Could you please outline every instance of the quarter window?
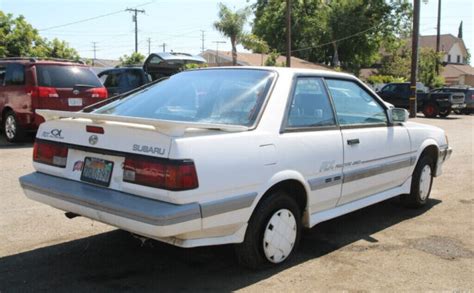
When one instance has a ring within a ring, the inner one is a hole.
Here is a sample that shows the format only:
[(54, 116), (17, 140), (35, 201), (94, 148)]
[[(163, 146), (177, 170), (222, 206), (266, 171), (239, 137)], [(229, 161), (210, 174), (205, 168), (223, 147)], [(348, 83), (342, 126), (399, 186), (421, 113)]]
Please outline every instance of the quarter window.
[(332, 108), (322, 80), (318, 78), (305, 77), (297, 79), (288, 116), (287, 127), (291, 128), (310, 127), (332, 126), (336, 124)]
[(356, 83), (352, 81), (331, 79), (327, 80), (328, 87), (333, 99), (339, 123), (342, 125), (377, 124), (387, 124), (387, 118), (384, 108), (364, 89)]
[(6, 72), (6, 67), (4, 66), (0, 66), (0, 86), (4, 85), (5, 74)]
[(23, 65), (19, 64), (9, 64), (7, 67), (5, 78), (5, 85), (23, 85), (25, 80), (24, 67)]

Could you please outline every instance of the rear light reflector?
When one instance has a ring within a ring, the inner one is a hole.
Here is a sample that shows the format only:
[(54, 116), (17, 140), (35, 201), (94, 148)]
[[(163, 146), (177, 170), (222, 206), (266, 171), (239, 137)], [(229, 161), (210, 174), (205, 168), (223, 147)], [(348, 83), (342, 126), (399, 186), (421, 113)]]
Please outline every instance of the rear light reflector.
[(103, 88), (93, 88), (87, 91), (91, 93), (91, 97), (94, 98), (99, 98), (104, 99), (108, 97), (108, 93), (105, 87), (101, 87)]
[(40, 98), (58, 98), (59, 96), (55, 88), (51, 87), (47, 87), (33, 86), (34, 87), (29, 87), (28, 86), (27, 91), (31, 96), (31, 97)]
[(198, 187), (198, 180), (194, 162), (189, 160), (167, 160), (139, 157), (135, 156), (133, 157), (127, 157), (125, 160), (123, 170), (123, 181), (140, 185), (169, 190), (178, 191), (194, 189)]
[(103, 127), (87, 125), (86, 127), (86, 131), (91, 133), (104, 134), (104, 130)]
[(64, 168), (66, 167), (68, 151), (68, 147), (57, 143), (41, 141), (36, 141), (34, 145), (33, 154), (33, 161), (54, 166)]

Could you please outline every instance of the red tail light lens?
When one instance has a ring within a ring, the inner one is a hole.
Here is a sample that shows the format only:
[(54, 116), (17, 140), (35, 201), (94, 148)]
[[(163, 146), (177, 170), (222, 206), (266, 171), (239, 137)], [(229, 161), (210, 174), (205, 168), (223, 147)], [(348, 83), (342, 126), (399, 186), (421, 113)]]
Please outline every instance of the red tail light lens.
[(87, 91), (91, 93), (91, 97), (94, 98), (99, 98), (104, 99), (108, 97), (108, 93), (105, 87), (101, 87), (103, 88), (93, 88)]
[(471, 100), (474, 100), (474, 94), (471, 95)]
[(86, 131), (91, 133), (104, 134), (104, 129), (103, 127), (88, 125), (86, 127)]
[(34, 145), (33, 154), (33, 161), (54, 166), (64, 168), (66, 167), (68, 151), (68, 147), (60, 144), (42, 141), (36, 141)]
[(162, 160), (156, 160), (148, 158), (136, 157), (127, 157), (125, 160), (123, 170), (123, 181), (136, 184), (174, 191), (178, 191), (194, 189), (198, 187), (198, 180), (194, 162), (187, 160), (180, 161)]
[(35, 87), (31, 87), (27, 88), (27, 92), (30, 93), (31, 97), (40, 98), (55, 98), (59, 97), (59, 96), (55, 88), (49, 87), (39, 87), (33, 86)]

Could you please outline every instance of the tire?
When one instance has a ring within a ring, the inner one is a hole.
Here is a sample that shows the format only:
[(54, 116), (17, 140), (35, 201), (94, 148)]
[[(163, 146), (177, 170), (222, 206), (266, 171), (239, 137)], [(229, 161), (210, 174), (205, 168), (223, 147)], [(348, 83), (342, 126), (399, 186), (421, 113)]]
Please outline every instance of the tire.
[[(288, 260), (296, 249), (299, 243), (301, 234), (301, 212), (299, 207), (295, 200), (286, 193), (282, 191), (277, 191), (265, 198), (258, 204), (249, 221), (243, 244), (242, 243), (235, 246), (238, 261), (241, 265), (251, 269), (255, 269), (278, 265)], [(278, 241), (273, 235), (280, 235), (283, 233), (287, 235), (279, 240), (289, 239), (289, 241)], [(275, 225), (276, 222), (281, 222), (283, 218), (287, 225)], [(276, 248), (271, 242), (277, 240), (274, 244), (279, 247)]]
[(439, 113), (439, 109), (437, 105), (433, 103), (428, 103), (424, 105), (422, 110), (425, 117), (430, 118), (435, 118)]
[(3, 118), (3, 123), (2, 127), (7, 141), (11, 143), (18, 142), (20, 142), (24, 137), (24, 130), (19, 126), (18, 121), (14, 112), (13, 111), (9, 111), (7, 112), (6, 112)]
[(401, 200), (404, 205), (410, 208), (419, 208), (423, 206), (427, 203), (430, 194), (433, 181), (434, 165), (434, 161), (432, 157), (423, 154), (416, 166), (412, 176), (412, 182), (411, 187), (410, 194), (406, 194), (401, 196)]
[(448, 108), (449, 109), (446, 109), (439, 111), (439, 116), (444, 118), (449, 116), (451, 114), (452, 110)]

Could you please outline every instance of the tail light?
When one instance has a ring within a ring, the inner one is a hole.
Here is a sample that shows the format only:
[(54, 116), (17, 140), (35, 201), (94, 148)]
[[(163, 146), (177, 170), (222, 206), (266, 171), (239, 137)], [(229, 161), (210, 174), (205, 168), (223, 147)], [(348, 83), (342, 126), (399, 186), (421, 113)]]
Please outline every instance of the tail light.
[(183, 160), (179, 161), (175, 160), (156, 160), (148, 158), (136, 157), (127, 157), (125, 160), (123, 170), (123, 181), (136, 184), (174, 191), (178, 191), (194, 189), (198, 187), (198, 180), (194, 162), (189, 160)]
[(33, 154), (33, 161), (58, 167), (65, 168), (67, 160), (68, 150), (67, 146), (56, 143), (41, 141), (36, 141), (34, 145)]
[(474, 94), (471, 95), (471, 100), (474, 100)]
[(102, 88), (93, 88), (87, 91), (91, 93), (91, 97), (94, 98), (99, 98), (104, 99), (108, 97), (108, 93), (105, 87), (100, 87)]
[(29, 87), (27, 88), (27, 92), (30, 93), (31, 97), (40, 98), (55, 98), (59, 97), (59, 96), (55, 88), (50, 87), (46, 87), (34, 86), (33, 87)]

